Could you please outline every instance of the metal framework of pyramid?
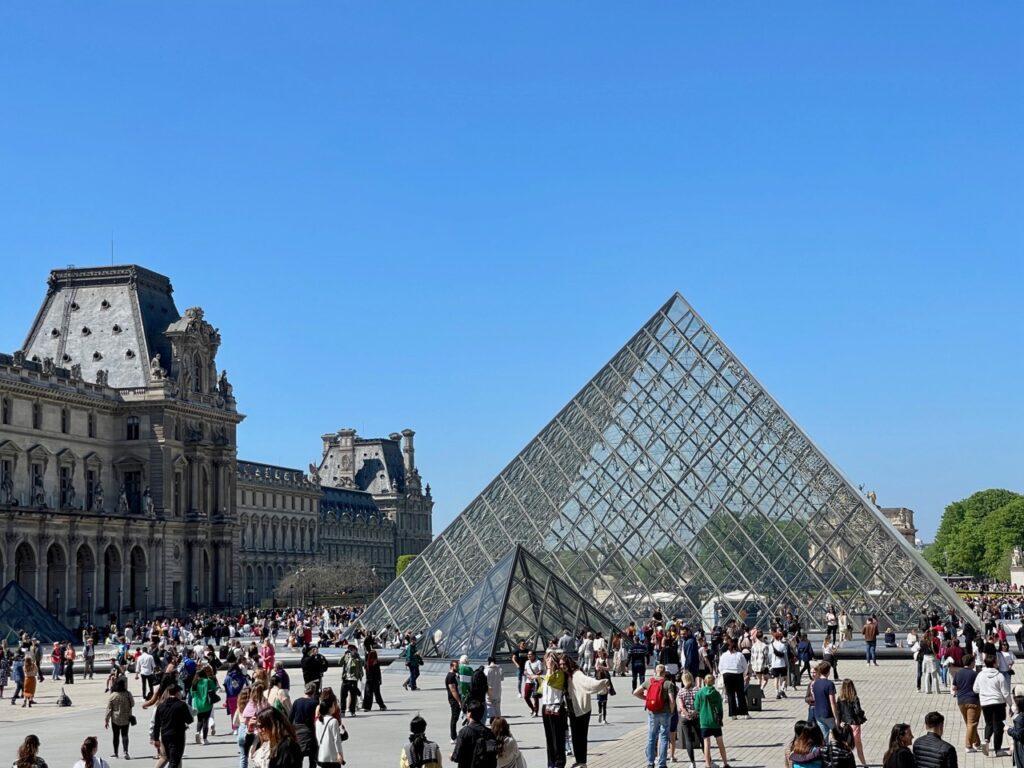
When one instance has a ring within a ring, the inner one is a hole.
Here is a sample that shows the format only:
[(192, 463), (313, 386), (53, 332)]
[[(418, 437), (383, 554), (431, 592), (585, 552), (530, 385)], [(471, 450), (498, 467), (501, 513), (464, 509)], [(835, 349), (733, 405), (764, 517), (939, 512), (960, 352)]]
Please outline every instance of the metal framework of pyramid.
[(46, 642), (73, 640), (72, 633), (51, 614), (20, 585), (12, 579), (0, 592), (0, 640), (5, 639), (12, 644), (18, 643), (22, 632), (27, 632), (30, 637)]
[(427, 656), (437, 658), (457, 658), (464, 653), (474, 660), (485, 660), (492, 655), (503, 660), (509, 658), (521, 640), (526, 640), (528, 648), (542, 652), (550, 639), (559, 637), (563, 629), (585, 629), (601, 633), (610, 638), (617, 625), (581, 598), (576, 591), (520, 545), (516, 545), (490, 569), (486, 575), (437, 620), (425, 635), (423, 647)]
[(808, 630), (822, 629), (827, 606), (845, 609), (856, 625), (873, 612), (883, 626), (911, 627), (925, 606), (953, 607), (966, 617), (977, 618), (872, 503), (843, 476), (680, 295), (675, 294), (361, 616), (363, 625), (375, 630), (387, 625), (420, 632), (430, 627), (515, 545), (520, 543), (592, 605), (618, 621), (649, 616), (656, 606), (666, 614), (706, 624), (734, 618), (763, 627), (787, 609), (799, 614)]

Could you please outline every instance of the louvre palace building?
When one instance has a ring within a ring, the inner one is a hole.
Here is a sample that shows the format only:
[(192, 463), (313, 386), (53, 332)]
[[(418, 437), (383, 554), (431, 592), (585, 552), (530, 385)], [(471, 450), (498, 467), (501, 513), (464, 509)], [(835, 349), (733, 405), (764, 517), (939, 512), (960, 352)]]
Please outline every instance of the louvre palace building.
[(312, 564), (359, 561), (372, 566), (385, 585), (393, 579), (397, 556), (420, 553), (431, 542), (433, 500), (416, 467), (412, 429), (380, 438), (362, 438), (349, 428), (323, 435), (321, 459), (306, 470), (238, 459), (236, 428), (243, 419), (227, 372), (216, 367), (221, 336), (199, 307), (178, 311), (168, 278), (136, 265), (53, 270), (42, 305), (20, 350), (0, 355), (0, 566), (4, 584), (15, 580), (68, 625), (119, 615), (150, 615), (199, 607), (224, 607), (265, 602), (286, 573)]

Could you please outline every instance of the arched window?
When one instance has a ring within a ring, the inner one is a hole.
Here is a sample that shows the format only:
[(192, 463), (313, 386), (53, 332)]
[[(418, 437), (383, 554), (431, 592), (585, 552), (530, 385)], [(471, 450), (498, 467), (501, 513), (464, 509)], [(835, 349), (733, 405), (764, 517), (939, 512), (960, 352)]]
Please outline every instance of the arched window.
[(42, 408), (41, 404), (37, 402), (38, 403), (33, 403), (32, 410), (32, 425), (34, 429), (42, 429)]

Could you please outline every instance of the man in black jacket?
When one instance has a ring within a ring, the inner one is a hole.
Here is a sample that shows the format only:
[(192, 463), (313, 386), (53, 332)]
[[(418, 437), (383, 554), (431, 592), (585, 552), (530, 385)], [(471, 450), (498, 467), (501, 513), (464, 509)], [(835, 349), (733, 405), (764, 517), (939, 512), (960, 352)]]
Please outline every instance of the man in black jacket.
[(466, 711), (469, 719), (467, 724), (458, 733), (451, 757), (452, 762), (459, 768), (488, 768), (496, 765), (497, 746), (493, 732), (482, 724), (486, 707), (482, 700), (469, 699), (466, 703)]
[(958, 768), (958, 760), (955, 747), (942, 739), (944, 728), (944, 716), (936, 711), (927, 713), (924, 720), (927, 733), (915, 741), (913, 745), (913, 752), (917, 768)]
[(317, 762), (317, 743), (314, 719), (319, 697), (319, 685), (315, 680), (305, 684), (305, 696), (295, 701), (292, 706), (289, 717), (295, 729), (298, 744), (309, 761), (309, 768), (316, 768)]
[(327, 672), (328, 667), (328, 663), (326, 658), (318, 653), (318, 647), (314, 645), (309, 645), (301, 662), (301, 666), (304, 683), (315, 683), (317, 687), (317, 693), (319, 693), (323, 675)]
[(153, 723), (153, 745), (157, 747), (162, 743), (168, 762), (166, 768), (181, 768), (187, 727), (194, 721), (188, 706), (180, 697), (182, 691), (178, 685), (172, 685), (168, 690), (168, 698), (157, 707)]

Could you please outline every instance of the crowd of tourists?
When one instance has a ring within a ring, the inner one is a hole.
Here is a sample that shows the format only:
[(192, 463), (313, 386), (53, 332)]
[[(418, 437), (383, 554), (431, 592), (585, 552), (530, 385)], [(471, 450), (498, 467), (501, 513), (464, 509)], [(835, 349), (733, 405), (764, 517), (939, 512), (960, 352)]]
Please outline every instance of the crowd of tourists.
[[(180, 768), (190, 733), (199, 751), (220, 729), (237, 743), (240, 768), (341, 768), (351, 717), (388, 708), (381, 693), (382, 669), (378, 649), (398, 646), (405, 690), (418, 691), (423, 661), (417, 636), (387, 628), (377, 636), (356, 630), (351, 641), (340, 637), (359, 609), (197, 615), (86, 631), (84, 651), (62, 642), (46, 649), (28, 637), (0, 652), (0, 698), (12, 683), (11, 703), (31, 707), (48, 659), (51, 679), (74, 685), (76, 660), (90, 679), (95, 675), (95, 648), (109, 646), (110, 671), (104, 679), (108, 698), (101, 723), (110, 731), (111, 757), (130, 759), (135, 729), (145, 727), (144, 750), (153, 752), (157, 768)], [(845, 768), (868, 764), (862, 731), (869, 718), (852, 677), (840, 677), (838, 649), (854, 637), (853, 623), (843, 611), (828, 609), (822, 619), (826, 632), (822, 641), (811, 643), (799, 617), (790, 612), (775, 618), (769, 632), (731, 620), (709, 630), (655, 614), (606, 638), (601, 632), (564, 630), (541, 650), (522, 641), (512, 654), (516, 699), (526, 715), (541, 720), (548, 768), (587, 765), (591, 724), (607, 724), (618, 678), (642, 704), (647, 718), (646, 765), (661, 768), (685, 755), (691, 766), (729, 766), (728, 731), (758, 713), (762, 696), (803, 698), (806, 707), (779, 757), (788, 768)], [(976, 628), (951, 611), (922, 613), (918, 626), (900, 638), (869, 615), (857, 632), (865, 650), (860, 664), (877, 665), (878, 640), (911, 653), (918, 692), (954, 695), (965, 726), (964, 750), (994, 757), (1014, 753), (1017, 766), (1024, 766), (1024, 685), (1012, 686), (1015, 657), (1001, 617)], [(399, 757), (401, 768), (439, 768), (446, 758), (459, 768), (520, 768), (527, 763), (510, 726), (502, 692), (512, 686), (496, 657), (476, 666), (465, 656), (451, 662), (443, 684), (449, 705), (450, 752), (427, 738), (427, 721), (414, 717)], [(910, 723), (893, 724), (881, 763), (886, 768), (956, 766), (957, 749), (943, 739), (945, 720), (939, 711), (926, 715), (919, 739)], [(43, 768), (38, 737), (26, 737), (15, 768)], [(83, 742), (78, 768), (107, 768), (93, 736)], [(301, 650), (300, 670), (289, 672), (276, 654), (282, 644)], [(338, 645), (343, 651), (332, 665), (319, 650)], [(327, 678), (333, 665), (338, 681)]]

